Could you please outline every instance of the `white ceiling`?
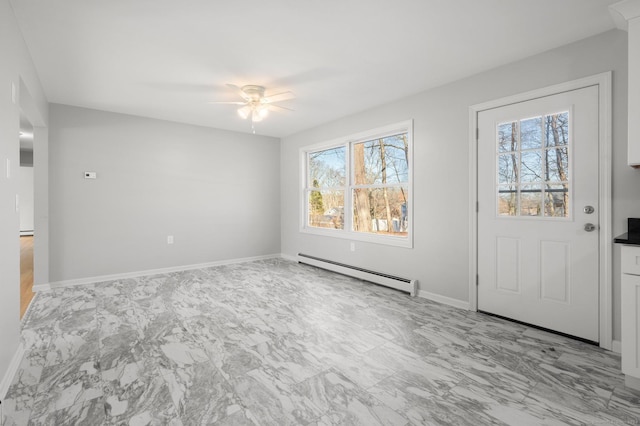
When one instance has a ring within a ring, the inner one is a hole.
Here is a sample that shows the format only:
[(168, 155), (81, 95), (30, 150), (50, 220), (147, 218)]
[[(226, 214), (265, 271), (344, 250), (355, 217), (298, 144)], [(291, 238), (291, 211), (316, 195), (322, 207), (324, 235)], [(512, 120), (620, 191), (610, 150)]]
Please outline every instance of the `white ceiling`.
[(292, 90), (297, 98), (281, 103), (295, 112), (274, 112), (255, 128), (258, 134), (281, 137), (394, 100), (614, 28), (607, 6), (618, 0), (327, 0), (317, 1), (293, 0), (10, 0), (49, 101), (250, 133), (252, 124), (239, 118), (233, 105), (211, 105), (208, 101), (233, 101), (238, 99), (225, 83), (266, 85), (268, 93)]

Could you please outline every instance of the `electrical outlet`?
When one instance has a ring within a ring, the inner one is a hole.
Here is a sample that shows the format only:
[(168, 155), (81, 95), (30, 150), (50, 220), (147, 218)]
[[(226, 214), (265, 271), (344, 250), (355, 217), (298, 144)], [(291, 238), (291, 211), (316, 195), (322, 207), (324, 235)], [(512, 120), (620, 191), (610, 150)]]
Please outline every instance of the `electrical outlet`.
[(174, 236), (170, 235), (168, 236), (167, 237), (167, 244), (174, 244)]
[(350, 245), (350, 249), (353, 253), (356, 249), (355, 242), (351, 242)]

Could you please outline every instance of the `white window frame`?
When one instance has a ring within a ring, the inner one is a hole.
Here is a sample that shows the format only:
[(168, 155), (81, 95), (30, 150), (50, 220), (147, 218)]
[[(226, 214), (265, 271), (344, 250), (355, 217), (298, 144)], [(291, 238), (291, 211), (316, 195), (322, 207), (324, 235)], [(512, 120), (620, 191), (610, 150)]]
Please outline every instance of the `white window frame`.
[[(392, 124), (301, 148), (299, 157), (300, 161), (300, 232), (304, 233), (386, 245), (400, 247), (413, 248), (413, 225), (415, 218), (413, 212), (414, 197), (413, 190), (413, 119)], [(354, 188), (359, 187), (354, 184), (353, 161), (353, 147), (355, 143), (368, 141), (407, 132), (408, 149), (409, 154), (407, 192), (408, 196), (407, 214), (409, 218), (407, 233), (407, 237), (359, 232), (352, 230), (353, 216), (353, 201), (352, 194)], [(339, 147), (345, 147), (346, 179), (344, 190), (345, 195), (344, 204), (344, 229), (337, 229), (313, 227), (308, 225), (309, 209), (307, 198), (307, 184), (310, 179), (308, 167), (308, 157), (309, 153)]]

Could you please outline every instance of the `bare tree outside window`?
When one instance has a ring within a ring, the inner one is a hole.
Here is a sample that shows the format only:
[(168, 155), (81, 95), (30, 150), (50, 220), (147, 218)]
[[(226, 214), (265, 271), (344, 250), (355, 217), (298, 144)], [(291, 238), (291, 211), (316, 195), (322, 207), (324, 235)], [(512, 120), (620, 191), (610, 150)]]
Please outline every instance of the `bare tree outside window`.
[(308, 216), (308, 225), (313, 227), (339, 229), (344, 229), (344, 204), (346, 177), (345, 147), (337, 147), (308, 153), (308, 179), (311, 183), (311, 188), (307, 188)]
[(309, 147), (300, 151), (304, 167), (304, 175), (302, 191), (303, 201), (303, 218), (300, 231), (320, 235), (413, 248), (411, 214), (411, 202), (412, 186), (410, 168), (412, 152), (412, 121), (408, 120), (342, 138), (333, 142)]
[(553, 217), (567, 217), (569, 213), (569, 187), (568, 164), (568, 149), (569, 137), (568, 133), (569, 125), (568, 120), (570, 116), (566, 113), (556, 114), (545, 116), (545, 129), (547, 145), (545, 152), (545, 178), (547, 189), (547, 196), (545, 200), (545, 215)]
[[(372, 228), (371, 201), (369, 191), (355, 190), (354, 199), (354, 205), (353, 228), (363, 232), (371, 232)], [(356, 182), (362, 182), (367, 181), (367, 167), (365, 161), (365, 148), (364, 144), (355, 144), (353, 151), (354, 151), (354, 174)]]
[(497, 213), (502, 216), (524, 216), (569, 217), (569, 212), (569, 117), (569, 112), (561, 112), (498, 124), (497, 130)]
[(353, 230), (358, 232), (406, 236), (409, 218), (407, 212), (408, 175), (409, 171), (408, 162), (408, 146), (407, 133), (402, 133), (353, 144), (354, 183), (353, 194), (354, 211), (353, 216)]

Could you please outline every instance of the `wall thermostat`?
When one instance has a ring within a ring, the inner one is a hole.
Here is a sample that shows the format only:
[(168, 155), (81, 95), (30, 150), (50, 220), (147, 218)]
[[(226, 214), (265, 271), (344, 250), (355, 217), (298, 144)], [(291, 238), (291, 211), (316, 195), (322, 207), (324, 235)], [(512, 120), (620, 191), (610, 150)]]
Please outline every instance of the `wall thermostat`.
[(97, 173), (95, 172), (84, 172), (84, 178), (87, 179), (96, 179), (97, 177)]

